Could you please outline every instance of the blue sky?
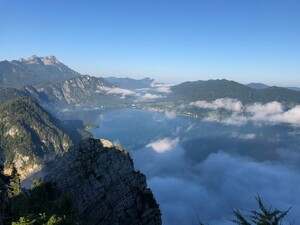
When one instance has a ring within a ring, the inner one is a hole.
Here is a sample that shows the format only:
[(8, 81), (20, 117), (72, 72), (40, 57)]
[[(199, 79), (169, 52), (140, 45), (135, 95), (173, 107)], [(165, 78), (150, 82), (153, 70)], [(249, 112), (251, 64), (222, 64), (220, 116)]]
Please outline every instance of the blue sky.
[(159, 0), (110, 0), (104, 1), (80, 0), (53, 0), (49, 1), (33, 0), (22, 1), (12, 0), (0, 0), (0, 60), (9, 60), (28, 57), (34, 54), (39, 56), (54, 55), (65, 64), (82, 73), (86, 73), (97, 76), (128, 76), (136, 78), (141, 78), (147, 76), (154, 77), (157, 81), (176, 83), (188, 80), (201, 80), (223, 78), (234, 80), (244, 83), (252, 82), (262, 82), (273, 85), (292, 86), (300, 86), (300, 0), (186, 0), (179, 1)]

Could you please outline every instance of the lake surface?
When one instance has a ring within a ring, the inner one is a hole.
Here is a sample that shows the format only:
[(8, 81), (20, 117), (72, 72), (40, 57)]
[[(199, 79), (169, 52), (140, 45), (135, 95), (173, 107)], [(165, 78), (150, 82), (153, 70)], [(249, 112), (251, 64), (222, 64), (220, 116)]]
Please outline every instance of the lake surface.
[(163, 223), (167, 225), (178, 224), (199, 224), (199, 218), (203, 223), (212, 225), (223, 224), (232, 224), (228, 219), (232, 218), (230, 214), (230, 208), (256, 209), (256, 204), (255, 198), (259, 193), (266, 205), (270, 204), (283, 210), (293, 206), (288, 219), (299, 221), (300, 201), (299, 193), (300, 189), (300, 150), (299, 128), (283, 125), (266, 125), (249, 123), (244, 125), (227, 125), (219, 122), (205, 121), (179, 116), (169, 113), (163, 113), (129, 109), (107, 111), (95, 117), (95, 121), (100, 124), (100, 128), (93, 130), (93, 135), (98, 138), (108, 139), (116, 144), (120, 144), (129, 151), (134, 161), (135, 167), (146, 175), (148, 184), (154, 193), (162, 211)]

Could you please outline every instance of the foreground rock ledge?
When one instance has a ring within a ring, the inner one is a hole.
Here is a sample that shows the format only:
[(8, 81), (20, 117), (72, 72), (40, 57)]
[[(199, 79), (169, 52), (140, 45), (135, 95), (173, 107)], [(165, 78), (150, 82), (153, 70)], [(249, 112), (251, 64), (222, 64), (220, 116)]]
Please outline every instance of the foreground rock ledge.
[(93, 225), (136, 225), (140, 224), (151, 225), (161, 225), (161, 215), (158, 204), (156, 202), (151, 191), (147, 186), (146, 179), (144, 175), (139, 172), (134, 171), (133, 162), (128, 153), (120, 147), (116, 147), (110, 141), (89, 138), (82, 141), (77, 145), (70, 148), (70, 149), (60, 161), (52, 173), (48, 175), (45, 179), (55, 184), (63, 192), (71, 196), (74, 202), (74, 206), (78, 213), (82, 215), (84, 219), (84, 224)]

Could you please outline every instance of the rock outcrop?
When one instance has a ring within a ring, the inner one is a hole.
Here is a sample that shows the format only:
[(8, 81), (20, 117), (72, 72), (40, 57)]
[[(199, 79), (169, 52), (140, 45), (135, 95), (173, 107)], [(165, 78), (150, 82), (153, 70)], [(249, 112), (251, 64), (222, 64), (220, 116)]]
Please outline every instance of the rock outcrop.
[(84, 219), (84, 224), (89, 225), (120, 225), (136, 225), (140, 224), (153, 225), (157, 225), (161, 224), (161, 215), (158, 204), (156, 202), (151, 191), (147, 186), (146, 179), (144, 175), (139, 172), (134, 171), (134, 166), (128, 152), (120, 147), (116, 147), (110, 141), (89, 138), (82, 141), (77, 145), (71, 147), (69, 151), (64, 155), (52, 173), (45, 178), (46, 181), (54, 183), (59, 190), (71, 196), (76, 210)]

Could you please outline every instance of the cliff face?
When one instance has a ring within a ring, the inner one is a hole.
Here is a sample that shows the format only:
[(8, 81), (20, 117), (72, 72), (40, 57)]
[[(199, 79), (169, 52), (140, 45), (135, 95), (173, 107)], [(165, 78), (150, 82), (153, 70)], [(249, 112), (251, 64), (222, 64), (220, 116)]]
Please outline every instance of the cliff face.
[(52, 173), (45, 178), (46, 180), (56, 184), (57, 188), (72, 197), (75, 209), (84, 219), (84, 224), (93, 225), (115, 225), (119, 224), (126, 225), (144, 224), (149, 225), (157, 225), (161, 224), (161, 215), (159, 207), (154, 198), (151, 191), (147, 186), (145, 176), (139, 172), (134, 171), (133, 162), (129, 155), (124, 149), (115, 146), (107, 140), (99, 140), (91, 138), (81, 141), (78, 145), (71, 147), (69, 151), (64, 155)]
[(61, 154), (66, 151), (71, 146), (72, 142), (68, 135), (66, 134), (56, 126), (55, 121), (44, 109), (35, 102), (28, 98), (23, 98), (8, 102), (0, 107), (0, 147), (4, 150), (5, 156), (5, 167), (9, 168), (13, 163), (23, 179), (35, 172), (36, 172), (42, 169), (44, 162), (51, 160), (58, 154)]
[[(56, 84), (47, 84), (36, 90), (40, 96), (46, 96), (49, 103), (53, 103), (56, 105), (75, 105), (79, 106), (88, 105), (93, 105), (93, 101), (97, 103), (101, 100), (106, 100), (106, 99), (110, 100), (109, 96), (107, 96), (101, 92), (101, 88), (112, 88), (112, 85), (102, 78), (100, 77), (94, 77), (86, 75), (78, 76), (60, 83)], [(34, 92), (31, 90), (27, 90), (32, 94)]]
[[(57, 155), (61, 155), (68, 150), (70, 146), (81, 138), (81, 137), (75, 123), (73, 127), (71, 127), (66, 123), (59, 121), (53, 117), (47, 112), (36, 102), (28, 98), (21, 98), (16, 100), (10, 101), (0, 106), (0, 151), (2, 148), (5, 156), (4, 168), (7, 169), (14, 165), (21, 176), (22, 180), (34, 173), (41, 170), (47, 162), (52, 161)], [(0, 152), (0, 162), (4, 160)], [(71, 138), (76, 136), (76, 141)], [(9, 173), (9, 170), (5, 171)]]

